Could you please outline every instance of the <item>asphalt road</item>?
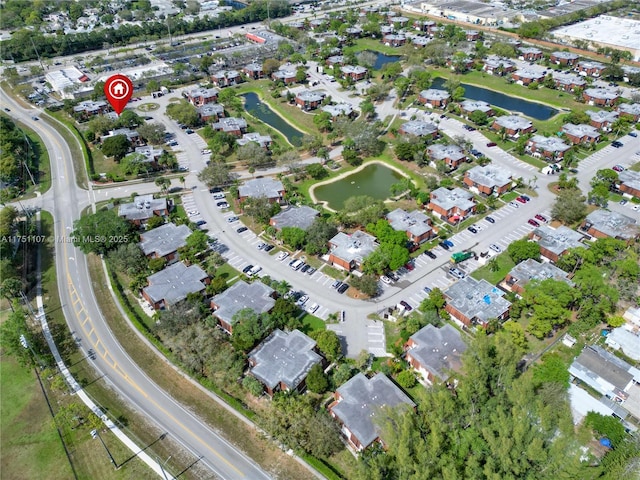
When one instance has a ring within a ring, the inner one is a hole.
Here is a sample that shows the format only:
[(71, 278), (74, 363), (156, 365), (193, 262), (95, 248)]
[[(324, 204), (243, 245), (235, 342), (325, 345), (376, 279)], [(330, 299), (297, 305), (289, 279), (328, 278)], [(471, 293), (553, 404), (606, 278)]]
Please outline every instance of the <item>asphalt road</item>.
[(70, 148), (55, 129), (44, 120), (32, 121), (34, 111), (24, 109), (2, 91), (1, 95), (2, 105), (10, 108), (12, 117), (30, 126), (42, 139), (51, 159), (52, 169), (52, 188), (38, 199), (23, 203), (49, 211), (54, 215), (55, 241), (55, 257), (60, 298), (69, 328), (81, 341), (81, 347), (85, 353), (92, 348), (95, 353), (94, 368), (127, 400), (194, 455), (194, 459), (201, 457), (200, 464), (209, 468), (217, 478), (232, 480), (254, 480), (270, 478), (258, 465), (206, 425), (201, 419), (186, 409), (160, 388), (138, 367), (121, 347), (109, 329), (96, 301), (87, 268), (86, 257), (69, 242), (74, 220), (80, 217), (82, 206), (89, 203), (91, 193), (76, 187)]

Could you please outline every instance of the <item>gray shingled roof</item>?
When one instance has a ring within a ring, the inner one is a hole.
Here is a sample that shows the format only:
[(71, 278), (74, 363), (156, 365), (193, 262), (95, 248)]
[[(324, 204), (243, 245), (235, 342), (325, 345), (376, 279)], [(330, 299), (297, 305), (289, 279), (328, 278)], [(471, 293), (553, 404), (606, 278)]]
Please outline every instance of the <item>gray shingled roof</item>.
[(331, 63), (332, 64), (343, 64), (345, 59), (343, 55), (334, 55), (327, 58), (327, 62)]
[(129, 203), (120, 204), (118, 208), (118, 215), (128, 220), (145, 220), (154, 216), (154, 211), (167, 211), (167, 202), (166, 198), (153, 199), (153, 194), (149, 194), (135, 197), (133, 202)]
[(272, 390), (281, 382), (291, 389), (295, 389), (306, 377), (312, 367), (321, 362), (322, 357), (313, 350), (317, 343), (299, 330), (293, 330), (289, 334), (277, 329), (255, 349), (251, 353), (248, 360), (256, 366), (251, 368), (251, 374)]
[(439, 188), (431, 192), (430, 202), (438, 206), (447, 211), (457, 206), (462, 211), (466, 211), (474, 206), (473, 195), (469, 192), (458, 187), (451, 190), (449, 190), (443, 187), (439, 187)]
[(568, 150), (572, 147), (567, 144), (561, 139), (557, 137), (546, 137), (537, 134), (529, 139), (529, 144), (534, 144), (536, 148), (544, 151), (553, 152), (563, 152)]
[(451, 145), (435, 144), (428, 147), (428, 153), (433, 159), (438, 160), (451, 159), (452, 161), (463, 160), (466, 156), (462, 148), (457, 145)]
[(476, 166), (472, 168), (465, 173), (471, 180), (480, 185), (493, 188), (496, 187), (501, 187), (511, 182), (512, 176), (511, 172), (497, 166), (491, 165), (484, 166)]
[(379, 245), (374, 237), (362, 231), (358, 230), (349, 235), (343, 232), (338, 233), (328, 242), (332, 245), (331, 254), (348, 262), (355, 261), (360, 263), (378, 247)]
[(536, 80), (545, 78), (544, 77), (544, 75), (540, 72), (536, 70), (532, 70), (524, 68), (516, 70), (513, 74), (521, 78), (528, 79)]
[(283, 210), (270, 219), (276, 224), (274, 226), (279, 229), (286, 227), (295, 227), (306, 231), (313, 223), (319, 214), (317, 210), (307, 206), (301, 206), (297, 207), (290, 207), (289, 209)]
[(416, 120), (412, 120), (404, 123), (401, 127), (402, 131), (408, 134), (412, 134), (420, 137), (427, 135), (432, 135), (438, 131), (437, 126), (431, 123)]
[(303, 90), (295, 94), (297, 98), (305, 102), (321, 102), (326, 97), (326, 93), (324, 91), (314, 90), (315, 91), (309, 90)]
[(443, 101), (449, 99), (450, 95), (448, 91), (440, 89), (426, 89), (428, 90), (423, 90), (419, 93), (419, 97), (429, 100)]
[(640, 191), (640, 172), (636, 172), (628, 169), (618, 174), (619, 181), (632, 188)]
[(268, 177), (258, 178), (246, 181), (243, 185), (240, 185), (238, 189), (240, 197), (245, 197), (258, 198), (262, 197), (269, 198), (279, 198), (281, 195), (280, 191), (284, 191), (284, 187), (281, 181)]
[(258, 63), (253, 62), (248, 64), (243, 68), (248, 72), (259, 72), (263, 71), (263, 67), (262, 65)]
[(247, 128), (247, 123), (245, 119), (233, 117), (227, 117), (225, 118), (220, 118), (217, 123), (212, 124), (212, 128), (216, 130), (221, 130), (225, 132), (232, 132), (240, 130), (240, 131)]
[(599, 62), (591, 61), (581, 61), (577, 63), (577, 67), (585, 69), (590, 69), (594, 68), (603, 69), (607, 66)]
[(142, 290), (144, 291), (154, 303), (164, 300), (168, 305), (173, 305), (185, 299), (189, 293), (195, 293), (203, 291), (206, 287), (203, 282), (208, 276), (198, 265), (192, 265), (188, 267), (183, 262), (178, 262), (146, 278), (150, 284)]
[(465, 100), (460, 103), (461, 108), (467, 112), (480, 111), (485, 113), (489, 112), (492, 108), (490, 104), (486, 102), (478, 100)]
[(362, 74), (366, 74), (368, 70), (364, 67), (356, 65), (343, 65), (341, 68), (342, 73), (347, 74), (355, 74), (357, 75)]
[(590, 213), (585, 219), (586, 229), (592, 227), (610, 237), (628, 240), (637, 237), (640, 233), (640, 229), (636, 222), (636, 220), (620, 213), (612, 211), (597, 209)]
[(190, 236), (193, 232), (185, 225), (176, 226), (174, 223), (169, 223), (145, 232), (141, 234), (141, 241), (139, 245), (145, 255), (149, 255), (154, 253), (159, 257), (163, 257), (176, 251), (181, 247), (186, 245), (186, 238)]
[(629, 371), (632, 367), (627, 363), (611, 354), (600, 347), (596, 346), (590, 346), (585, 348), (579, 356), (574, 361), (569, 369), (570, 373), (585, 383), (604, 395), (615, 392), (622, 392), (633, 379), (633, 375)]
[(484, 62), (486, 66), (494, 69), (503, 68), (510, 68), (516, 65), (514, 62), (506, 58), (497, 57), (492, 55), (486, 58)]
[(432, 230), (432, 228), (429, 224), (429, 217), (424, 213), (417, 209), (411, 212), (408, 212), (400, 208), (398, 208), (393, 211), (388, 213), (386, 217), (393, 229), (399, 231), (407, 231), (416, 236), (420, 236)]
[(508, 274), (515, 280), (513, 283), (523, 287), (532, 280), (538, 280), (542, 281), (548, 279), (553, 279), (558, 281), (562, 281), (572, 286), (575, 284), (568, 278), (568, 274), (551, 263), (545, 262), (539, 262), (534, 259), (527, 259), (514, 267)]
[(192, 90), (187, 93), (190, 98), (196, 98), (201, 97), (204, 99), (216, 97), (219, 93), (219, 90), (215, 88), (207, 88), (209, 89), (202, 88), (198, 88)]
[(593, 138), (599, 137), (600, 135), (599, 131), (594, 127), (590, 125), (582, 124), (573, 124), (570, 123), (563, 125), (562, 130), (565, 133), (576, 137), (580, 137), (587, 136)]
[(275, 300), (271, 296), (274, 290), (260, 282), (254, 282), (250, 284), (240, 280), (223, 292), (213, 297), (212, 302), (219, 307), (215, 311), (215, 315), (222, 320), (231, 325), (233, 324), (233, 316), (239, 311), (246, 308), (250, 308), (257, 313), (265, 313), (271, 310), (275, 304)]
[(209, 103), (197, 108), (197, 112), (201, 117), (208, 116), (214, 116), (212, 115), (221, 116), (224, 112), (224, 108), (222, 105), (214, 103)]
[(537, 244), (557, 255), (560, 255), (570, 248), (583, 247), (587, 246), (579, 241), (585, 236), (565, 226), (560, 226), (555, 229), (547, 225), (543, 225), (533, 230), (533, 235), (540, 237)]
[(506, 116), (497, 117), (495, 121), (499, 126), (507, 129), (519, 131), (520, 130), (524, 130), (529, 128), (533, 125), (531, 121), (523, 117), (516, 115), (504, 115)]
[(76, 112), (85, 112), (90, 113), (99, 111), (106, 108), (107, 104), (103, 101), (93, 101), (87, 100), (81, 102), (77, 105), (72, 108)]
[(632, 115), (640, 115), (640, 103), (636, 103), (632, 104), (625, 103), (618, 106), (618, 110), (621, 112), (626, 113)]
[(539, 54), (543, 52), (540, 49), (532, 47), (522, 47), (519, 49), (522, 54)]
[(332, 407), (332, 411), (340, 420), (355, 436), (363, 447), (367, 447), (380, 436), (380, 428), (374, 421), (375, 416), (382, 417), (382, 407), (406, 406), (415, 407), (414, 402), (388, 378), (383, 373), (379, 373), (369, 380), (364, 374), (360, 373), (337, 389), (337, 393), (342, 397), (341, 401)]
[(466, 344), (462, 339), (460, 334), (451, 324), (445, 324), (442, 328), (437, 328), (432, 325), (428, 325), (421, 329), (410, 337), (416, 345), (407, 352), (426, 369), (442, 381), (446, 381), (449, 376), (449, 371), (458, 371), (461, 366), (461, 356), (467, 348)]
[(243, 134), (242, 138), (237, 139), (236, 142), (241, 146), (245, 145), (251, 142), (257, 143), (260, 146), (264, 148), (268, 147), (272, 141), (272, 137), (269, 135), (262, 135), (257, 132), (252, 132)]
[(563, 51), (557, 51), (550, 54), (553, 56), (559, 59), (575, 60), (579, 58), (579, 55), (578, 55), (574, 53)]
[(589, 88), (584, 90), (584, 94), (590, 97), (598, 99), (610, 100), (614, 100), (620, 97), (615, 91), (604, 88)]
[(139, 146), (134, 149), (134, 153), (144, 156), (144, 162), (152, 163), (156, 161), (160, 157), (164, 151), (163, 149), (154, 147), (149, 145), (144, 146)]
[(509, 308), (511, 303), (503, 298), (504, 292), (498, 288), (492, 285), (485, 280), (477, 280), (470, 276), (468, 276), (456, 282), (444, 291), (444, 294), (447, 299), (447, 303), (455, 308), (469, 319), (477, 319), (483, 322), (487, 322), (490, 318), (497, 318), (504, 314)]
[(601, 110), (595, 111), (587, 110), (586, 113), (592, 121), (599, 122), (605, 122), (612, 123), (616, 121), (620, 114), (616, 111), (611, 111)]
[(579, 76), (573, 74), (562, 72), (556, 71), (552, 71), (552, 77), (561, 84), (568, 85), (583, 86), (587, 83), (585, 79)]
[(348, 116), (352, 114), (353, 110), (353, 105), (346, 103), (340, 103), (335, 105), (326, 105), (321, 107), (321, 110), (329, 113), (332, 117), (336, 117), (342, 115)]

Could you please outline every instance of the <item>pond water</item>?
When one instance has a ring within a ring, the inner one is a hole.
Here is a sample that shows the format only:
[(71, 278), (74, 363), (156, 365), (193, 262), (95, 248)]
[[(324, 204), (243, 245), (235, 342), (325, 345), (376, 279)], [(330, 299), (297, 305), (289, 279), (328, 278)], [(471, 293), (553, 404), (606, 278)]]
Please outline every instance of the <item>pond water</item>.
[(373, 66), (373, 69), (378, 70), (382, 68), (382, 66), (388, 63), (397, 62), (402, 58), (400, 55), (388, 55), (378, 52), (371, 52), (376, 54), (376, 60)]
[[(513, 113), (521, 113), (532, 118), (539, 120), (547, 120), (555, 115), (559, 112), (557, 109), (541, 104), (524, 100), (520, 98), (510, 96), (502, 93), (476, 86), (462, 83), (461, 85), (465, 90), (465, 98), (468, 99), (485, 101), (490, 104), (509, 111)], [(444, 88), (445, 79), (440, 78), (436, 78), (433, 83), (432, 88)], [(524, 95), (526, 95), (526, 87), (522, 87)]]
[(375, 199), (383, 200), (390, 197), (390, 188), (392, 184), (396, 183), (404, 177), (397, 172), (381, 164), (376, 163), (372, 163), (361, 170), (341, 179), (331, 183), (319, 186), (314, 191), (315, 195), (318, 200), (328, 202), (329, 207), (335, 210), (340, 210), (348, 198), (354, 196), (367, 195)]
[(247, 7), (247, 4), (239, 1), (233, 0), (224, 0), (224, 2), (222, 2), (223, 5), (230, 6), (235, 10), (238, 10), (243, 9)]
[(297, 146), (301, 145), (304, 134), (300, 131), (293, 127), (277, 114), (267, 105), (261, 101), (257, 94), (250, 92), (242, 95), (244, 99), (244, 106), (246, 111), (284, 135), (292, 145)]

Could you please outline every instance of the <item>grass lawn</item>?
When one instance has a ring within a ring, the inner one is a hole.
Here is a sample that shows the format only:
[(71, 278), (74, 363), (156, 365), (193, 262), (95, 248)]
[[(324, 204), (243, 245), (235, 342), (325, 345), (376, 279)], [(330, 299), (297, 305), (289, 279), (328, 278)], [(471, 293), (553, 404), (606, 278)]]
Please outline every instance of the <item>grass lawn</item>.
[(302, 325), (302, 330), (305, 334), (309, 334), (311, 332), (321, 330), (326, 330), (326, 323), (321, 319), (307, 313), (302, 318), (303, 327)]
[[(226, 263), (221, 266), (216, 268), (216, 276), (220, 276), (224, 278), (230, 286), (231, 285), (240, 278), (239, 277), (241, 273), (232, 267), (227, 263)], [(232, 282), (231, 280), (235, 278)]]
[(12, 357), (3, 356), (0, 365), (0, 387), (2, 391), (0, 402), (2, 413), (0, 417), (0, 428), (2, 432), (0, 439), (0, 448), (2, 455), (0, 466), (3, 478), (23, 479), (48, 478), (73, 478), (73, 473), (69, 463), (66, 459), (61, 441), (52, 423), (52, 419), (41, 389), (32, 369), (18, 365)]
[(491, 271), (491, 265), (489, 264), (483, 266), (470, 275), (477, 280), (484, 279), (493, 285), (495, 285), (502, 280), (515, 265), (515, 264), (505, 251), (495, 257), (499, 267), (496, 271)]
[(512, 192), (509, 192), (500, 197), (501, 200), (508, 203), (508, 202), (512, 201), (520, 195), (516, 192), (514, 191), (510, 191)]
[(629, 170), (636, 171), (636, 172), (640, 172), (640, 162), (636, 162), (638, 163), (634, 163), (631, 167), (630, 165)]
[(76, 177), (76, 181), (79, 186), (86, 187), (87, 182), (85, 173), (87, 169), (85, 154), (81, 145), (82, 141), (79, 131), (75, 127), (74, 121), (62, 111), (58, 112), (46, 112), (49, 116), (59, 121), (59, 123), (54, 120), (51, 123), (65, 140), (71, 152), (73, 160)]
[(351, 53), (359, 52), (367, 50), (383, 53), (389, 55), (402, 55), (401, 50), (395, 47), (387, 46), (380, 41), (375, 39), (369, 38), (360, 38), (355, 41), (355, 45), (344, 48), (344, 54), (347, 55)]

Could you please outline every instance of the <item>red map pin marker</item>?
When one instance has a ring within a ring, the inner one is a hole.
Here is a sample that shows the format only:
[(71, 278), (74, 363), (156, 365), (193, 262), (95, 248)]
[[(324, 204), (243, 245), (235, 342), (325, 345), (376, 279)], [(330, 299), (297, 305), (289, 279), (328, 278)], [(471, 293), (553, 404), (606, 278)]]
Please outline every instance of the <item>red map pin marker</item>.
[(120, 74), (115, 74), (107, 79), (104, 86), (104, 92), (107, 99), (118, 115), (122, 112), (132, 96), (133, 92), (133, 83), (127, 76)]

